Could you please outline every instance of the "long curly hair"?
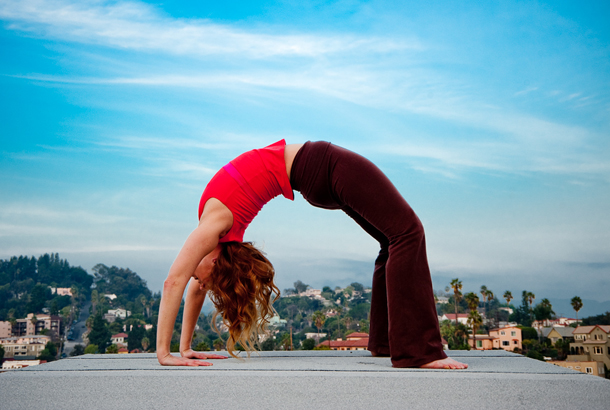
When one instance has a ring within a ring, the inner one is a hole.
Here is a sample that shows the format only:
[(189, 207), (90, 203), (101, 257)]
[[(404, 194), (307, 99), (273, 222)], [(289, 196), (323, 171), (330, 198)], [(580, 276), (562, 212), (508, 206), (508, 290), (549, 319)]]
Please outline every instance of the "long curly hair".
[(251, 351), (257, 350), (255, 345), (258, 341), (258, 335), (266, 332), (269, 319), (276, 313), (272, 305), (279, 297), (280, 292), (274, 282), (275, 271), (271, 263), (260, 250), (256, 248), (249, 242), (229, 242), (223, 243), (210, 277), (210, 287), (208, 294), (216, 309), (212, 322), (214, 329), (220, 334), (216, 324), (216, 320), (219, 314), (228, 327), (230, 335), (227, 342), (227, 350), (231, 356), (238, 357), (234, 354), (235, 346), (238, 342), (246, 350), (249, 358)]

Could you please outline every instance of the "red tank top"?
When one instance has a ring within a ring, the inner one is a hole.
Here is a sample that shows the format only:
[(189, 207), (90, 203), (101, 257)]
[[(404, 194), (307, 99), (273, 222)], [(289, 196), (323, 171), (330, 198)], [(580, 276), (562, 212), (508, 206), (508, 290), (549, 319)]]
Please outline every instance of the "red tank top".
[(294, 200), (294, 195), (287, 175), (284, 156), (285, 140), (281, 140), (264, 148), (249, 151), (239, 156), (226, 165), (214, 175), (205, 188), (199, 206), (199, 219), (206, 202), (211, 198), (215, 198), (221, 201), (233, 214), (233, 225), (227, 234), (221, 238), (220, 242), (238, 241), (242, 243), (245, 230), (264, 205), (275, 197), (281, 194), (288, 199)]

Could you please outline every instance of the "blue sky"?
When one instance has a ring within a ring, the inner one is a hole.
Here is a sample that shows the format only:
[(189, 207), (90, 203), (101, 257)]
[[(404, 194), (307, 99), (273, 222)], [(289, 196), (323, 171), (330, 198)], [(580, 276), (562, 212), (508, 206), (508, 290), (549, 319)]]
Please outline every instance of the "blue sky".
[[(242, 152), (285, 138), (290, 143), (324, 139), (366, 155), (388, 174), (425, 223), (434, 286), (441, 291), (453, 277), (461, 278), (467, 291), (486, 285), (497, 293), (531, 290), (540, 298), (565, 299), (578, 295), (587, 300), (603, 302), (610, 300), (610, 98), (609, 5), (598, 3), (493, 1), (479, 6), (469, 2), (309, 1), (208, 2), (66, 1), (1, 0), (0, 5), (0, 137), (0, 258), (55, 252), (88, 270), (98, 262), (132, 268), (148, 281), (151, 288), (159, 291), (168, 269), (188, 233), (196, 226), (198, 201), (204, 186), (217, 169)], [(292, 203), (280, 197), (265, 206), (244, 237), (262, 246), (276, 266), (281, 290), (299, 279), (314, 286), (345, 285), (355, 280), (369, 285), (377, 245), (342, 213), (311, 208), (300, 196)]]

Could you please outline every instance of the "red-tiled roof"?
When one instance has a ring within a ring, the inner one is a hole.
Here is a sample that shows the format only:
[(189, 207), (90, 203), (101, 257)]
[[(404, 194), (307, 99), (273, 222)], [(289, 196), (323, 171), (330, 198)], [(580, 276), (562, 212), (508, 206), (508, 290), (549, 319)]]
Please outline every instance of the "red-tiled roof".
[(351, 347), (355, 347), (368, 348), (368, 337), (364, 338), (351, 340), (333, 341), (324, 341), (317, 346), (327, 346), (331, 348), (339, 348), (344, 347), (346, 348)]
[(369, 334), (361, 332), (355, 332), (346, 336), (346, 339), (364, 338), (369, 338)]
[[(443, 315), (447, 317), (447, 318), (451, 320), (455, 320), (455, 313), (447, 313)], [(458, 319), (461, 318), (467, 318), (468, 316), (468, 314), (464, 313), (458, 313)]]
[(124, 333), (119, 333), (111, 336), (113, 337), (111, 338), (121, 338), (119, 337), (127, 338), (128, 336), (128, 334)]

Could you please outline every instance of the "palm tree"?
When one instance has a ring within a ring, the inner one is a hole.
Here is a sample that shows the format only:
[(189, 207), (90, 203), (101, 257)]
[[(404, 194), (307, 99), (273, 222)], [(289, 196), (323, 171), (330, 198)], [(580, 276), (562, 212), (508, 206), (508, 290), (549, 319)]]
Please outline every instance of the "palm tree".
[(495, 296), (492, 290), (487, 290), (486, 294), (487, 298), (487, 304), (485, 310), (485, 315), (487, 320), (489, 320), (488, 315), (489, 303), (490, 305), (491, 300), (493, 300)]
[(535, 295), (531, 292), (523, 290), (523, 297), (527, 300), (529, 304), (530, 320), (531, 321), (532, 321), (533, 307), (533, 302), (535, 299)]
[(91, 293), (92, 310), (92, 314), (95, 315), (96, 313), (96, 309), (98, 302), (98, 292), (95, 288)]
[(480, 292), (483, 298), (483, 303), (485, 306), (487, 295), (488, 290), (487, 287), (484, 285), (482, 285), (480, 289)]
[(473, 343), (473, 347), (476, 351), (476, 333), (477, 329), (481, 326), (482, 322), (482, 318), (476, 309), (475, 310), (471, 310), (471, 311), (468, 316), (468, 324), (472, 327)]
[(312, 320), (317, 328), (318, 328), (318, 342), (319, 344), (320, 334), (320, 330), (323, 326), (325, 322), (326, 318), (326, 316), (320, 311), (316, 311), (312, 316)]
[(576, 313), (576, 319), (578, 325), (578, 311), (583, 307), (583, 303), (580, 297), (576, 296), (571, 299), (571, 304)]
[(30, 320), (32, 325), (33, 325), (34, 330), (34, 334), (38, 334), (36, 333), (36, 329), (38, 321), (37, 316), (34, 314)]
[(145, 296), (143, 294), (140, 299), (141, 304), (142, 302), (143, 308), (143, 314), (146, 315), (147, 300)]
[(346, 316), (344, 319), (344, 321), (346, 328), (346, 332), (348, 331), (351, 324), (352, 318), (350, 316)]
[(217, 338), (213, 343), (214, 349), (217, 351), (221, 351), (224, 346), (224, 341), (221, 339), (223, 338)]
[(458, 319), (458, 303), (462, 295), (461, 293), (462, 287), (462, 282), (457, 278), (456, 278), (451, 281), (450, 285), (453, 290), (454, 294), (455, 314), (455, 319), (456, 325), (457, 327)]
[(510, 303), (510, 301), (514, 298), (509, 290), (506, 290), (503, 296), (506, 299), (507, 303), (507, 307)]
[(529, 302), (531, 308), (535, 299), (535, 294), (531, 292), (527, 292), (527, 298)]
[(465, 299), (471, 312), (476, 310), (479, 304), (479, 298), (476, 294), (472, 292), (469, 292), (464, 295), (464, 299)]

